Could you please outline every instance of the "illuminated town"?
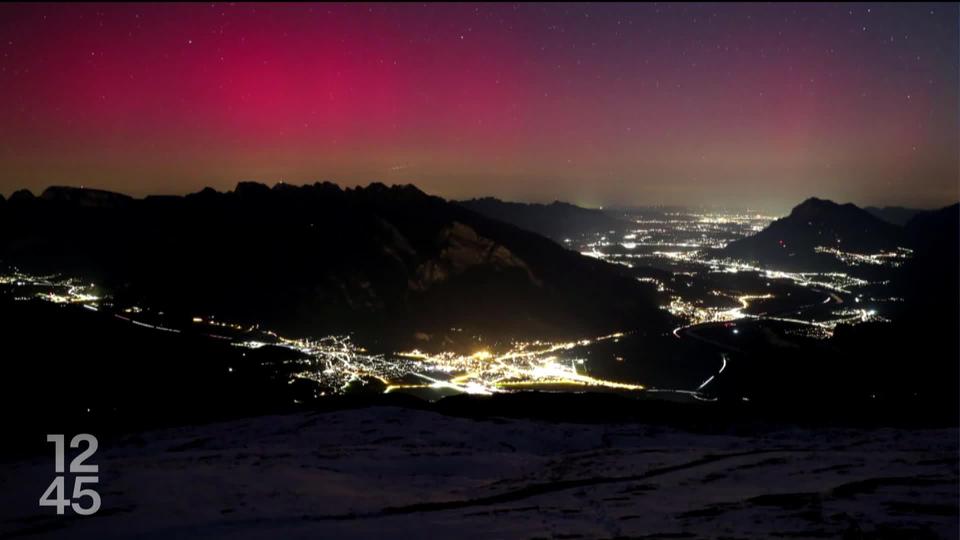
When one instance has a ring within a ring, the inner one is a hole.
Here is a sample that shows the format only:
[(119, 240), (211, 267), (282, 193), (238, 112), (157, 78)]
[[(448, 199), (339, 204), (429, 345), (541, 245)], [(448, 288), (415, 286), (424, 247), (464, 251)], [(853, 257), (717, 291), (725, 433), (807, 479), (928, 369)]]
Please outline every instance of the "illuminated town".
[(900, 247), (893, 251), (873, 254), (867, 254), (844, 252), (835, 248), (821, 247), (814, 248), (817, 253), (827, 253), (833, 255), (839, 260), (850, 266), (867, 265), (897, 267), (901, 265), (903, 261), (910, 258), (912, 254), (912, 250), (902, 247)]
[[(696, 325), (751, 319), (784, 322), (799, 326), (790, 333), (816, 338), (828, 338), (838, 325), (887, 320), (873, 308), (850, 307), (849, 303), (858, 304), (865, 298), (858, 290), (871, 285), (882, 285), (845, 272), (794, 272), (762, 267), (751, 261), (714, 257), (710, 251), (726, 246), (731, 241), (754, 234), (769, 225), (776, 217), (754, 212), (732, 211), (662, 211), (655, 208), (623, 211), (631, 226), (623, 231), (610, 231), (577, 239), (567, 239), (565, 243), (585, 255), (632, 268), (647, 267), (665, 270), (676, 276), (721, 276), (725, 274), (749, 274), (768, 285), (782, 283), (801, 287), (823, 293), (822, 305), (829, 305), (831, 309), (808, 310), (804, 317), (753, 313), (747, 311), (753, 301), (775, 298), (773, 293), (740, 289), (708, 290), (708, 296), (728, 300), (732, 307), (718, 307), (704, 301), (703, 295), (688, 295), (683, 287), (672, 286), (659, 277), (637, 276), (638, 280), (653, 284), (658, 291), (669, 294), (669, 302), (661, 307), (685, 322), (673, 332), (678, 338), (681, 330)], [(814, 252), (831, 255), (852, 270), (859, 266), (896, 268), (912, 256), (912, 250), (901, 247), (891, 251), (870, 254), (845, 252), (833, 247), (817, 247)], [(896, 302), (898, 298), (881, 298), (885, 302)]]
[(610, 231), (590, 237), (564, 240), (566, 244), (579, 250), (583, 254), (630, 266), (648, 258), (654, 253), (687, 253), (710, 248), (721, 248), (731, 241), (756, 233), (768, 225), (775, 217), (759, 213), (716, 211), (692, 211), (642, 209), (623, 212), (625, 220), (631, 225), (624, 231)]
[[(296, 366), (291, 380), (302, 379), (315, 382), (334, 392), (343, 391), (353, 382), (371, 378), (382, 382), (387, 392), (402, 389), (444, 389), (473, 394), (489, 394), (506, 390), (549, 386), (573, 388), (590, 387), (632, 391), (644, 390), (643, 385), (598, 379), (587, 374), (584, 367), (585, 361), (577, 352), (597, 342), (620, 339), (625, 334), (617, 333), (595, 338), (559, 343), (539, 341), (514, 343), (506, 350), (483, 349), (468, 355), (446, 352), (433, 354), (415, 350), (390, 354), (373, 354), (353, 342), (349, 336), (327, 336), (319, 338), (289, 339), (268, 330), (196, 316), (189, 323), (202, 328), (208, 337), (231, 340), (235, 346), (252, 349), (273, 346), (296, 351), (299, 357), (288, 362)], [(34, 299), (60, 304), (76, 304), (94, 312), (109, 308), (115, 317), (131, 324), (160, 331), (180, 333), (184, 330), (171, 323), (158, 324), (150, 310), (136, 306), (116, 308), (107, 296), (97, 295), (95, 284), (81, 284), (76, 279), (53, 276), (35, 276), (15, 271), (0, 277), (0, 284), (15, 290), (14, 299), (22, 301)], [(240, 337), (229, 337), (222, 333), (237, 333)]]
[[(410, 351), (372, 353), (345, 334), (291, 339), (254, 325), (223, 321), (209, 316), (195, 316), (180, 325), (145, 307), (117, 305), (94, 284), (59, 276), (33, 276), (16, 270), (0, 276), (0, 285), (18, 300), (37, 299), (61, 305), (76, 304), (92, 311), (104, 310), (127, 323), (160, 331), (180, 333), (188, 326), (214, 339), (228, 340), (237, 347), (256, 349), (271, 346), (295, 352), (286, 363), (291, 379), (317, 382), (317, 396), (345, 392), (353, 384), (377, 381), (384, 392), (419, 390), (435, 390), (479, 394), (537, 388), (639, 391), (646, 389), (640, 383), (602, 379), (591, 375), (587, 351), (596, 343), (621, 340), (623, 333), (560, 342), (518, 341), (506, 345), (481, 347), (471, 353)], [(830, 337), (837, 325), (886, 320), (876, 308), (860, 305), (865, 298), (859, 290), (872, 282), (841, 272), (791, 272), (762, 268), (748, 261), (712, 258), (708, 251), (763, 228), (774, 218), (754, 213), (698, 213), (664, 212), (660, 217), (638, 216), (629, 220), (630, 228), (565, 242), (584, 254), (627, 266), (659, 268), (685, 280), (671, 284), (661, 277), (638, 275), (637, 279), (652, 285), (669, 300), (661, 307), (680, 321), (672, 333), (678, 339), (695, 326), (742, 321), (774, 321), (788, 325), (788, 334), (820, 339)], [(912, 255), (907, 249), (875, 254), (844, 253), (834, 248), (817, 248), (851, 267), (863, 265), (896, 267)], [(784, 287), (800, 287), (823, 295), (812, 305), (792, 306), (788, 313), (769, 313), (753, 308), (765, 301), (773, 301)], [(752, 276), (756, 290), (732, 286), (707, 289), (706, 293), (689, 293), (686, 289), (697, 278), (712, 277), (714, 283), (727, 284), (723, 277), (737, 275)]]

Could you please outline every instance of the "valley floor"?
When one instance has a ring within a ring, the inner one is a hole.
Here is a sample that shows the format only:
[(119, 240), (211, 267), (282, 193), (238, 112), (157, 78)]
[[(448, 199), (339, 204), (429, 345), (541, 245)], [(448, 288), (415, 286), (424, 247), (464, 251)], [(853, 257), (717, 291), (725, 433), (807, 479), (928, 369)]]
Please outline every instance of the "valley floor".
[(37, 501), (54, 475), (51, 455), (4, 465), (0, 478), (0, 536), (7, 538), (216, 538), (601, 538), (624, 537), (677, 538), (958, 538), (958, 430), (954, 429), (785, 429), (721, 434), (701, 434), (637, 424), (568, 424), (506, 419), (477, 420), (397, 407), (373, 408), (261, 417), (209, 425), (151, 431), (119, 441), (105, 441), (90, 462), (98, 464), (103, 507), (94, 517), (56, 516), (53, 508), (38, 508)]

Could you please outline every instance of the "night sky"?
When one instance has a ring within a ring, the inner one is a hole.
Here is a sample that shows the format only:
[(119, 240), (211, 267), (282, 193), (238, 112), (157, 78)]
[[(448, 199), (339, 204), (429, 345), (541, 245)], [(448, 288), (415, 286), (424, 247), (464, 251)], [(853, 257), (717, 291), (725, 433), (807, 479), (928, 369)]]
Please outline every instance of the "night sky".
[(50, 184), (85, 185), (136, 194), (193, 192), (207, 185), (228, 190), (241, 180), (300, 183), (328, 180), (348, 186), (376, 181), (416, 184), (426, 191), (450, 198), (489, 195), (532, 201), (567, 200), (586, 205), (698, 203), (783, 210), (812, 195), (865, 204), (946, 205), (958, 197), (958, 9), (956, 4), (670, 5), (418, 5), (29, 5), (0, 5), (0, 194), (26, 187), (37, 193)]

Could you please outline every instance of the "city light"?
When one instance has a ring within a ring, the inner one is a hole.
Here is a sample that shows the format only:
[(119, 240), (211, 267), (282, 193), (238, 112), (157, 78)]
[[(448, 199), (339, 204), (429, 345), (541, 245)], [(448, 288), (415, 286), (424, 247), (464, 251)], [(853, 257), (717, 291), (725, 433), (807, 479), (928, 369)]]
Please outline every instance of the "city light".
[[(418, 389), (440, 389), (472, 394), (488, 394), (534, 388), (598, 388), (629, 391), (645, 390), (642, 384), (598, 378), (589, 374), (588, 349), (595, 344), (624, 337), (623, 333), (564, 341), (519, 341), (480, 348), (468, 353), (416, 350), (372, 353), (346, 335), (288, 338), (257, 325), (223, 321), (212, 315), (194, 315), (179, 325), (160, 314), (139, 306), (116, 306), (94, 284), (62, 276), (36, 276), (14, 270), (0, 276), (0, 284), (12, 289), (17, 300), (35, 299), (63, 305), (78, 304), (91, 311), (109, 311), (117, 318), (140, 327), (174, 333), (190, 330), (252, 350), (273, 346), (294, 352), (282, 363), (289, 368), (290, 382), (305, 380), (314, 382), (326, 392), (345, 392), (357, 381), (379, 381), (387, 392)], [(632, 219), (626, 231), (611, 231), (564, 240), (569, 246), (587, 256), (630, 267), (647, 266), (664, 268), (673, 279), (640, 275), (635, 279), (649, 284), (669, 300), (660, 307), (683, 322), (672, 334), (681, 339), (683, 330), (699, 325), (740, 321), (773, 321), (787, 325), (786, 333), (818, 338), (829, 338), (838, 325), (888, 321), (876, 311), (876, 302), (863, 307), (864, 294), (859, 291), (872, 283), (843, 272), (795, 272), (762, 267), (751, 261), (716, 258), (714, 249), (765, 227), (773, 218), (753, 213), (693, 213), (667, 212), (655, 219)], [(823, 293), (816, 310), (770, 313), (750, 309), (752, 304), (778, 298), (774, 292), (719, 286), (709, 290), (687, 291), (690, 280), (743, 273), (769, 285), (779, 283)], [(831, 255), (850, 267), (865, 265), (898, 266), (913, 255), (909, 249), (870, 254), (844, 252), (832, 247), (819, 247), (816, 252)], [(740, 328), (733, 327), (730, 334), (740, 334)]]

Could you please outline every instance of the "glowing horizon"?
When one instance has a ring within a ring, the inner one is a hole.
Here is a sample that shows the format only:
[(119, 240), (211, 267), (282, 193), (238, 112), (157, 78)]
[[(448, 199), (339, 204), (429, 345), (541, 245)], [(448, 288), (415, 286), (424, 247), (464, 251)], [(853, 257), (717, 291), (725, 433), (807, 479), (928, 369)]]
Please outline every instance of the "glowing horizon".
[(958, 97), (957, 6), (944, 4), (688, 5), (249, 5), (64, 5), (12, 4), (0, 8), (0, 194), (26, 188), (38, 193), (50, 185), (81, 185), (136, 195), (195, 192), (207, 186), (226, 191), (240, 181), (306, 183), (327, 180), (343, 185), (412, 183), (427, 192), (454, 199), (490, 195), (506, 199), (548, 202), (557, 199), (586, 205), (713, 204), (785, 209), (812, 195), (865, 205), (943, 206), (958, 200)]

